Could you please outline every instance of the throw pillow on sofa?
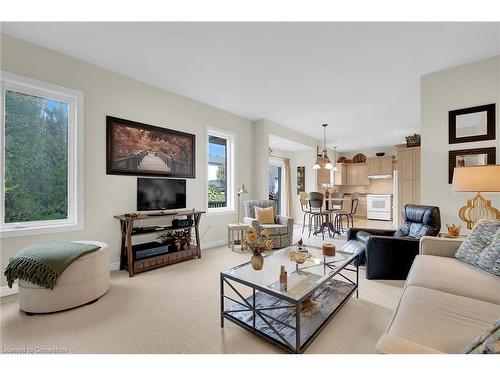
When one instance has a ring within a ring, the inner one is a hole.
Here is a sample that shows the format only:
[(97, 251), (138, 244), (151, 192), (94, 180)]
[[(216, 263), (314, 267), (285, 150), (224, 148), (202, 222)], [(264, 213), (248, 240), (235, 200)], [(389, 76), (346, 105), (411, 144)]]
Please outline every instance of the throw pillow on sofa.
[(470, 344), (469, 344), (465, 350), (465, 354), (500, 354), (500, 320), (498, 320), (482, 334), (478, 337)]
[(485, 218), (478, 221), (470, 234), (455, 253), (455, 257), (500, 277), (500, 220)]

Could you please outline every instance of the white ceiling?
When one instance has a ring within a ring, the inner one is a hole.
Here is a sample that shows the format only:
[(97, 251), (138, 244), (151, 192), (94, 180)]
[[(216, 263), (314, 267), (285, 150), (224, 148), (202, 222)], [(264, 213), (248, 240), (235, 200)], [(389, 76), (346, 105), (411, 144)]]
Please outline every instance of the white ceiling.
[(270, 148), (285, 151), (300, 151), (313, 150), (313, 148), (307, 145), (296, 142), (289, 139), (274, 135), (275, 134), (269, 134), (269, 144)]
[(420, 129), (420, 75), (500, 54), (500, 23), (180, 23), (2, 23), (3, 32), (81, 59), (125, 75), (254, 120), (265, 118), (322, 140), (322, 123), (329, 123), (328, 146), (338, 145), (343, 151), (400, 143), (404, 136)]

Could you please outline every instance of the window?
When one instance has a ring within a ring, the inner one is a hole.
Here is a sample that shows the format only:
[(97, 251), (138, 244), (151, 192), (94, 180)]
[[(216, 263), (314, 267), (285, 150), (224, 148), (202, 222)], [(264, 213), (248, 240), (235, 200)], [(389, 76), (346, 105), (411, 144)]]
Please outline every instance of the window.
[(1, 156), (0, 171), (2, 176), (0, 214), (0, 231), (3, 237), (83, 229), (83, 161), (81, 156), (83, 144), (83, 95), (79, 92), (8, 73), (2, 72), (2, 110), (0, 134)]
[(208, 129), (208, 164), (207, 168), (208, 198), (208, 212), (225, 212), (234, 210), (233, 202), (234, 182), (233, 174), (234, 154), (234, 135), (218, 130)]

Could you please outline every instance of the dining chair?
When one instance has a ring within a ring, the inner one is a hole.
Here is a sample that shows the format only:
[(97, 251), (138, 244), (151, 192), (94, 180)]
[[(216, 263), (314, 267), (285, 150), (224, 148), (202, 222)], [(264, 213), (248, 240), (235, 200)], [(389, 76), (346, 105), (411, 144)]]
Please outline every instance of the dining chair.
[(305, 227), (306, 223), (306, 220), (307, 216), (311, 214), (310, 208), (308, 202), (308, 193), (303, 191), (299, 193), (299, 199), (301, 207), (301, 211), (303, 212), (303, 216), (302, 235), (304, 232)]
[(319, 224), (319, 228), (313, 233), (316, 234), (321, 231), (322, 235), (322, 239), (324, 240), (324, 233), (325, 225), (328, 229), (329, 235), (331, 236), (330, 228), (327, 224), (329, 220), (329, 213), (323, 210), (324, 195), (319, 192), (309, 192), (308, 195), (308, 199), (310, 211), (309, 222), (309, 239), (313, 226), (313, 220), (315, 223), (315, 229)]
[(356, 192), (351, 194), (351, 203), (350, 210), (340, 210), (335, 213), (335, 226), (340, 232), (344, 232), (343, 223), (343, 218), (346, 218), (347, 229), (354, 226), (353, 217), (356, 213), (359, 202), (359, 194), (360, 193)]

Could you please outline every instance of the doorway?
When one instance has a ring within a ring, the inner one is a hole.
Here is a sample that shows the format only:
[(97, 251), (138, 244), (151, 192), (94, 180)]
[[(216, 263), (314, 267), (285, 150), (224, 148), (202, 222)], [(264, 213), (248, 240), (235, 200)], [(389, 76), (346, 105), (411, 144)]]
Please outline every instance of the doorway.
[(274, 214), (281, 215), (285, 206), (284, 183), (284, 163), (280, 160), (270, 160), (269, 165), (269, 174), (268, 179), (269, 183), (269, 199), (275, 201), (275, 205), (277, 212)]

